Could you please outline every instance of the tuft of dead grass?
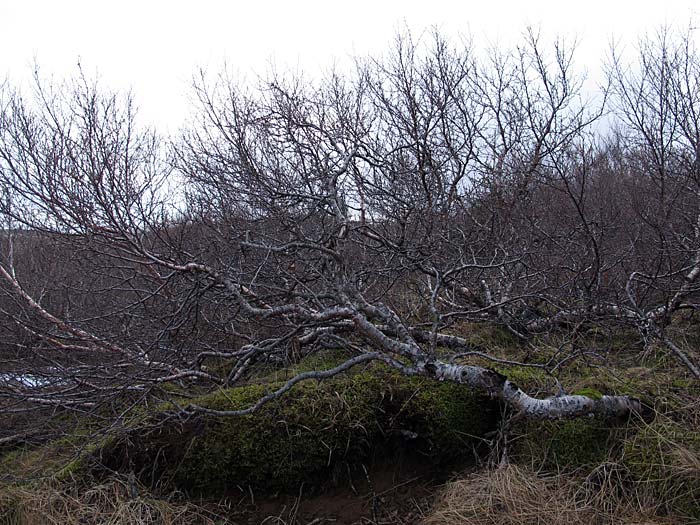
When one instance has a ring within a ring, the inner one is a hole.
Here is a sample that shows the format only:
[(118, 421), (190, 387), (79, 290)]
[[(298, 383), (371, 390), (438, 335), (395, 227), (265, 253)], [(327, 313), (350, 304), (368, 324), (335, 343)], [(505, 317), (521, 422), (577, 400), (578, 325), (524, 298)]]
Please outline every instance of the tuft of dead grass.
[(558, 474), (547, 475), (539, 474), (530, 469), (511, 464), (481, 470), (466, 477), (446, 484), (426, 520), (427, 525), (584, 525), (607, 524), (642, 525), (678, 524), (683, 522), (677, 518), (660, 518), (655, 515), (655, 507), (638, 494), (620, 490), (624, 485), (623, 475), (615, 465), (602, 466), (584, 479), (572, 475)]
[(10, 486), (0, 487), (0, 525), (81, 525), (91, 523), (98, 523), (102, 525), (142, 524), (175, 525), (221, 525), (229, 522), (221, 516), (209, 510), (190, 503), (178, 503), (157, 499), (145, 494), (141, 495), (135, 493), (135, 487), (127, 482), (113, 479), (107, 482), (85, 489), (72, 485), (53, 486), (49, 484), (31, 487)]

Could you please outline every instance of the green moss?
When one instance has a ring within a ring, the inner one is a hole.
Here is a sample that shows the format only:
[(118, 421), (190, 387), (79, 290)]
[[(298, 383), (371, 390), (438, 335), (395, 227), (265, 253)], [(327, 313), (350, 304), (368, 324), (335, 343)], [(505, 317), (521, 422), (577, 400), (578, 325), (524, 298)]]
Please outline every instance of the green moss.
[(497, 371), (505, 376), (519, 387), (530, 394), (537, 393), (544, 391), (550, 391), (555, 384), (554, 379), (550, 376), (541, 368), (535, 367), (509, 366), (496, 368)]
[[(372, 423), (364, 416), (361, 406), (355, 405), (353, 410), (344, 412), (340, 399), (331, 397), (331, 391), (326, 397), (319, 384), (307, 383), (298, 387), (295, 395), (284, 398), (274, 406), (268, 406), (258, 414), (239, 418), (227, 418), (207, 422), (202, 431), (193, 436), (175, 474), (178, 485), (196, 489), (221, 490), (230, 484), (249, 484), (257, 487), (271, 485), (284, 487), (299, 481), (312, 482), (307, 475), (320, 470), (331, 461), (333, 452), (340, 449), (340, 433), (335, 431), (321, 432), (324, 427), (356, 425), (360, 429)], [(264, 394), (264, 389), (258, 385), (224, 391), (199, 401), (209, 408), (224, 410), (245, 408)], [(347, 444), (357, 446), (360, 440)]]
[(496, 417), (495, 407), (463, 386), (453, 383), (438, 383), (413, 378), (404, 380), (402, 397), (414, 390), (414, 392), (403, 405), (395, 418), (394, 427), (398, 424), (403, 428), (407, 428), (414, 432), (427, 443), (428, 450), (441, 458), (451, 458), (470, 453), (475, 441), (495, 425)]
[(516, 461), (553, 471), (572, 470), (582, 467), (595, 466), (606, 461), (619, 438), (615, 428), (608, 423), (597, 418), (580, 418), (571, 420), (535, 421), (525, 423), (522, 428), (517, 430), (514, 442), (514, 457)]
[(590, 387), (588, 388), (583, 388), (572, 393), (575, 395), (579, 395), (587, 397), (594, 400), (598, 400), (602, 398), (603, 394), (598, 390)]
[[(102, 451), (103, 460), (112, 468), (137, 470), (145, 483), (168, 480), (180, 488), (199, 493), (219, 493), (231, 487), (249, 485), (261, 491), (294, 490), (301, 484), (316, 485), (326, 480), (344, 464), (355, 466), (368, 461), (376, 454), (384, 455), (401, 445), (417, 449), (422, 454), (431, 455), (437, 463), (470, 457), (483, 435), (494, 428), (498, 411), (494, 403), (476, 396), (467, 388), (459, 385), (406, 377), (382, 367), (373, 367), (362, 372), (338, 377), (324, 382), (304, 382), (276, 401), (269, 403), (253, 415), (225, 418), (198, 418), (183, 426), (168, 424), (149, 434), (133, 434)], [(225, 389), (195, 400), (197, 404), (213, 409), (230, 410), (248, 407), (278, 384), (267, 384)], [(414, 440), (402, 441), (405, 435), (418, 435)]]

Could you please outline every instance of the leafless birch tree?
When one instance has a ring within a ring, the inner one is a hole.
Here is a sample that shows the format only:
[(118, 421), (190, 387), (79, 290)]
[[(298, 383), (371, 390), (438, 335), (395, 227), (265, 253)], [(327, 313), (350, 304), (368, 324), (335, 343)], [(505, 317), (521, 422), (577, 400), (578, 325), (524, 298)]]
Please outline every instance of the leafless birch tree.
[[(194, 87), (199, 106), (190, 126), (168, 144), (138, 125), (130, 98), (107, 93), (84, 78), (56, 87), (37, 81), (33, 98), (4, 87), (0, 118), (0, 179), (4, 228), (0, 271), (8, 369), (0, 378), (4, 411), (23, 411), (38, 406), (89, 407), (128, 397), (138, 403), (152, 396), (167, 396), (164, 383), (196, 384), (199, 389), (237, 385), (261, 362), (283, 363), (330, 348), (345, 348), (352, 356), (332, 369), (301, 373), (245, 410), (215, 411), (193, 404), (181, 407), (182, 414), (245, 415), (304, 380), (325, 378), (370, 361), (380, 361), (404, 373), (458, 382), (496, 398), (520, 415), (538, 418), (624, 415), (645, 410), (640, 401), (623, 396), (590, 397), (562, 394), (544, 399), (533, 398), (495, 370), (451, 359), (456, 354), (503, 361), (455, 334), (463, 321), (499, 324), (525, 343), (537, 334), (586, 325), (614, 323), (635, 327), (646, 340), (663, 342), (698, 376), (697, 363), (668, 334), (677, 312), (696, 309), (700, 266), (698, 179), (697, 60), (688, 39), (645, 41), (639, 68), (629, 69), (616, 53), (609, 66), (610, 90), (596, 103), (585, 98), (573, 64), (573, 50), (560, 41), (548, 47), (531, 31), (517, 49), (481, 53), (469, 45), (458, 48), (438, 35), (419, 43), (401, 35), (384, 58), (358, 60), (352, 73), (332, 72), (319, 81), (277, 74), (248, 86), (223, 73), (213, 85), (202, 79)], [(617, 136), (602, 138), (593, 125), (610, 107), (619, 121)], [(572, 357), (559, 355), (544, 368), (556, 368)], [(212, 372), (212, 362), (229, 364), (225, 375)]]

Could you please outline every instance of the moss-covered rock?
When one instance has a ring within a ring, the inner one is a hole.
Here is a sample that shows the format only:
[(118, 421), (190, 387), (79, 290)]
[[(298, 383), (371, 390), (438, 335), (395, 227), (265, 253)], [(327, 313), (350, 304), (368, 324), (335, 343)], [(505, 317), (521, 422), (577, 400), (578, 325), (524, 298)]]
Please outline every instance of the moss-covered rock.
[[(149, 432), (131, 432), (102, 451), (102, 460), (111, 468), (119, 470), (135, 470), (146, 483), (172, 482), (179, 488), (200, 493), (219, 493), (238, 486), (250, 486), (261, 491), (294, 490), (301, 484), (314, 485), (331, 477), (344, 464), (351, 468), (369, 460), (376, 454), (387, 455), (400, 444), (419, 449), (420, 453), (430, 455), (437, 463), (471, 457), (482, 436), (495, 427), (498, 411), (494, 402), (476, 395), (461, 385), (406, 377), (382, 367), (372, 367), (360, 373), (341, 376), (322, 382), (311, 381), (300, 384), (278, 400), (267, 404), (255, 414), (242, 417), (196, 418), (180, 425), (166, 420)], [(222, 390), (195, 400), (197, 404), (213, 409), (230, 410), (248, 407), (278, 383), (252, 385)]]

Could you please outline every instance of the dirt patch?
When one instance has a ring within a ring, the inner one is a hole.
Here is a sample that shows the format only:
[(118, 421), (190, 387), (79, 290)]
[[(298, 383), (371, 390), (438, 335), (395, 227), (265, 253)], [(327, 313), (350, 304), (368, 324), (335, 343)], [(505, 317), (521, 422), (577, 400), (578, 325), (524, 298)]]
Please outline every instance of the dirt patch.
[(232, 497), (228, 500), (232, 510), (231, 518), (233, 522), (255, 524), (259, 523), (284, 525), (299, 524), (320, 524), (331, 523), (341, 525), (374, 524), (413, 524), (422, 523), (434, 499), (435, 494), (444, 481), (444, 472), (438, 472), (428, 458), (410, 457), (395, 461), (386, 461), (367, 469), (357, 465), (351, 482), (339, 487), (318, 488), (315, 493), (306, 493), (303, 486), (297, 496), (279, 495), (258, 497), (252, 492), (247, 493), (239, 492), (238, 499)]

